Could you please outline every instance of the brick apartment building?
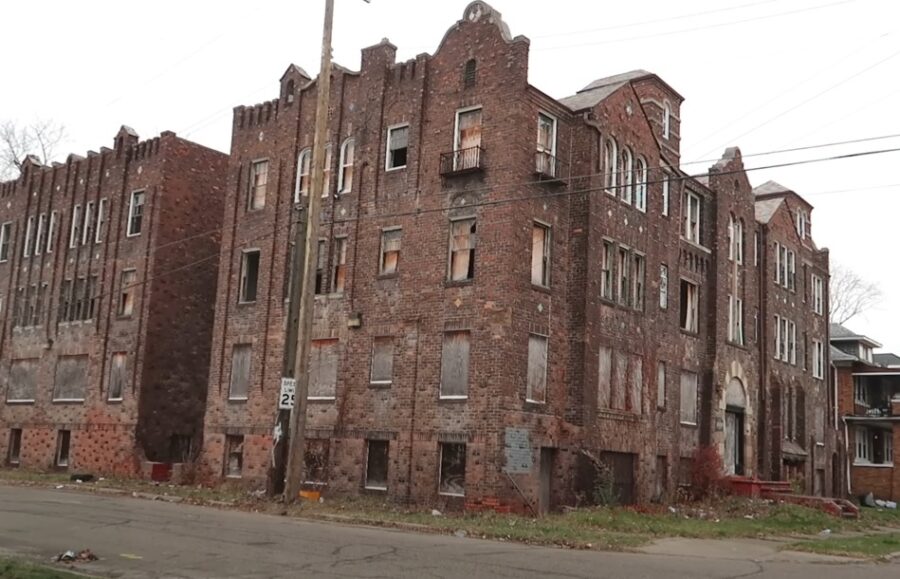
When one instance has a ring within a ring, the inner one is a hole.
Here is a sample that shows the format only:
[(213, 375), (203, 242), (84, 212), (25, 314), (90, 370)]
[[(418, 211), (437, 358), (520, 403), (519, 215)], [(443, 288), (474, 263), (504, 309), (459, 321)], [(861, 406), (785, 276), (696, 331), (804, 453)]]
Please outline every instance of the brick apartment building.
[(900, 501), (900, 470), (894, 466), (894, 449), (900, 447), (900, 357), (890, 353), (874, 354), (873, 350), (882, 346), (874, 340), (856, 333), (841, 325), (832, 324), (830, 337), (835, 381), (838, 387), (839, 404), (838, 411), (845, 425), (849, 450), (846, 463), (849, 476), (849, 491), (852, 496), (862, 497), (870, 493), (877, 499)]
[(185, 461), (201, 442), (218, 263), (216, 259), (223, 211), (223, 187), (227, 156), (179, 138), (172, 132), (141, 142), (134, 131), (124, 126), (114, 138), (114, 147), (69, 158), (47, 167), (28, 157), (18, 179), (0, 184), (0, 370), (2, 377), (0, 412), (0, 454), (8, 465), (41, 470), (55, 468), (94, 473), (138, 474), (144, 461)]
[[(573, 96), (556, 100), (528, 83), (528, 38), (512, 37), (497, 11), (477, 0), (445, 35), (435, 53), (399, 63), (388, 40), (363, 50), (359, 73), (336, 66), (332, 77), (325, 195), (323, 201), (307, 429), (307, 480), (327, 492), (385, 494), (393, 499), (452, 506), (498, 504), (538, 511), (591, 498), (596, 459), (610, 465), (621, 501), (648, 501), (668, 496), (691, 478), (691, 457), (699, 446), (713, 445), (723, 455), (728, 474), (803, 478), (809, 492), (830, 493), (837, 487), (829, 476), (838, 437), (834, 421), (818, 421), (829, 400), (822, 369), (827, 366), (827, 252), (816, 249), (809, 234), (810, 206), (797, 194), (771, 184), (752, 190), (738, 149), (731, 149), (700, 179), (680, 170), (680, 94), (653, 73), (636, 71), (595, 81)], [(317, 82), (293, 64), (283, 75), (278, 99), (234, 110), (202, 463), (208, 476), (261, 484), (269, 474), (284, 348), (293, 223), (302, 218), (295, 206), (308, 192)]]

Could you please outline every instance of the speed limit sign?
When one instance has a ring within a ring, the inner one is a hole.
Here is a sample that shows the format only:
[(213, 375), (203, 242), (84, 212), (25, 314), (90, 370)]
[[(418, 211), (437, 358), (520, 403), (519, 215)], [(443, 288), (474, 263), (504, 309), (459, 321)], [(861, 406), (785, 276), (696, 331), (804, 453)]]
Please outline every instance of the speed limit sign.
[(278, 408), (282, 410), (291, 410), (294, 406), (296, 386), (296, 379), (284, 377), (281, 380), (281, 385)]

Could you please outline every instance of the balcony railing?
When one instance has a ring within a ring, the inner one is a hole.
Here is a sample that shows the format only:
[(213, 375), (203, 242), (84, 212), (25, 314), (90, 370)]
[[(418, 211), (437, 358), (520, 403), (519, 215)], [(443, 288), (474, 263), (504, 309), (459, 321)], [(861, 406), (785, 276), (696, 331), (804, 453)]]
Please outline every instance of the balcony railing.
[(561, 180), (563, 176), (563, 165), (559, 158), (545, 151), (536, 151), (535, 156), (535, 173), (543, 179), (550, 180)]
[(484, 156), (484, 151), (481, 146), (476, 146), (441, 154), (440, 163), (440, 175), (445, 176), (477, 171), (483, 170)]

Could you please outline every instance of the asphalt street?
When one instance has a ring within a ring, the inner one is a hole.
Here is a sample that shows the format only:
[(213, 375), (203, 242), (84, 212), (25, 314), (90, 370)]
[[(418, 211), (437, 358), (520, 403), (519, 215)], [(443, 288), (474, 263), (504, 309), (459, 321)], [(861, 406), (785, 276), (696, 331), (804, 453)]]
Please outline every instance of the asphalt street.
[(91, 548), (101, 559), (78, 567), (86, 572), (115, 577), (166, 579), (185, 578), (279, 578), (316, 577), (339, 578), (612, 578), (721, 579), (789, 577), (799, 579), (900, 578), (900, 564), (813, 563), (798, 555), (796, 559), (773, 556), (740, 543), (713, 548), (692, 548), (690, 542), (649, 554), (616, 553), (545, 548), (451, 536), (432, 535), (318, 522), (144, 500), (55, 490), (0, 486), (0, 552), (45, 560), (67, 549)]

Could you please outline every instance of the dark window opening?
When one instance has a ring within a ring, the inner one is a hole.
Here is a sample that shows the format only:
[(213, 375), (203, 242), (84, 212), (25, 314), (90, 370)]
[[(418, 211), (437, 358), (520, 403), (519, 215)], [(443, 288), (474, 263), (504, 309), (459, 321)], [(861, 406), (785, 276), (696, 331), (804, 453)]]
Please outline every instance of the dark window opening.
[(226, 435), (225, 448), (225, 473), (226, 477), (238, 478), (242, 476), (243, 454), (243, 447), (244, 439), (243, 435)]
[(260, 252), (258, 251), (245, 251), (243, 255), (241, 273), (240, 298), (241, 303), (255, 302), (257, 298)]
[(22, 437), (22, 429), (12, 428), (9, 432), (9, 440), (7, 458), (7, 464), (11, 466), (16, 466), (20, 464), (21, 445)]
[(365, 484), (366, 489), (386, 490), (388, 482), (388, 475), (389, 445), (388, 441), (376, 440), (367, 440), (367, 458)]
[(59, 430), (57, 438), (57, 446), (55, 458), (55, 464), (57, 467), (66, 468), (69, 466), (70, 445), (70, 436), (71, 434), (69, 430)]
[(465, 64), (464, 70), (463, 79), (464, 88), (471, 88), (475, 86), (476, 81), (477, 63), (475, 59), (469, 59)]
[(440, 494), (455, 496), (465, 496), (466, 446), (466, 444), (460, 443), (440, 443), (440, 473), (439, 490)]

